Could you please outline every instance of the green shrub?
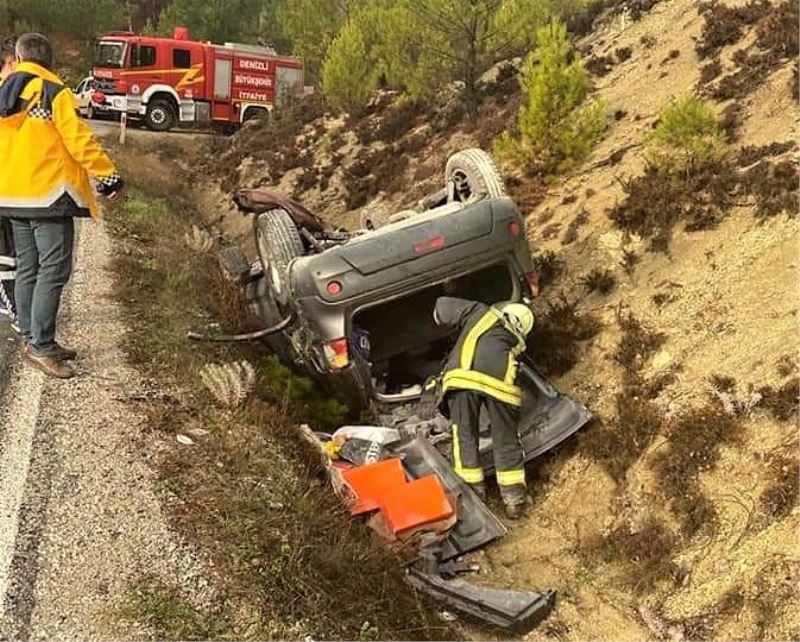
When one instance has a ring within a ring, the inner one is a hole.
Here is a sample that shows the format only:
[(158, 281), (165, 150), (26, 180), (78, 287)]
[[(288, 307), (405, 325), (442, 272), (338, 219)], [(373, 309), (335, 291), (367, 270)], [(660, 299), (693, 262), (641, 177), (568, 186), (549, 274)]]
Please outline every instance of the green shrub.
[(347, 111), (352, 111), (364, 107), (377, 82), (374, 66), (368, 57), (368, 48), (361, 25), (356, 21), (350, 20), (333, 40), (322, 68), (322, 88), (327, 101), (336, 108)]
[(663, 111), (658, 124), (647, 140), (647, 155), (650, 162), (660, 170), (671, 174), (688, 173), (698, 170), (719, 159), (724, 149), (725, 137), (723, 131), (710, 107), (694, 96), (688, 95), (670, 103)]
[(290, 411), (298, 421), (307, 422), (316, 428), (337, 428), (345, 423), (349, 412), (347, 406), (320, 390), (311, 379), (296, 374), (273, 355), (269, 355), (260, 364), (258, 370), (259, 391), (267, 398), (275, 401)]
[(570, 168), (583, 161), (600, 138), (605, 125), (604, 106), (600, 101), (585, 102), (589, 89), (588, 77), (577, 52), (570, 58), (570, 46), (565, 26), (561, 22), (554, 21), (537, 31), (537, 46), (525, 60), (521, 72), (521, 84), (527, 101), (520, 109), (518, 116), (518, 131), (516, 135), (506, 132), (495, 141), (494, 151), (502, 161), (527, 166), (533, 166), (547, 173)]

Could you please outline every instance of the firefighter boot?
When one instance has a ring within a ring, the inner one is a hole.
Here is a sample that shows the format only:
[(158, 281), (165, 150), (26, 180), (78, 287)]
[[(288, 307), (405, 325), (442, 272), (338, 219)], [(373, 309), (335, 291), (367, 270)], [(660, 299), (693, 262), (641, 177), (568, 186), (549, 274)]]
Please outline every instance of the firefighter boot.
[(504, 505), (506, 516), (510, 519), (519, 519), (524, 515), (531, 501), (527, 496), (525, 484), (516, 484), (514, 485), (500, 487), (501, 496)]

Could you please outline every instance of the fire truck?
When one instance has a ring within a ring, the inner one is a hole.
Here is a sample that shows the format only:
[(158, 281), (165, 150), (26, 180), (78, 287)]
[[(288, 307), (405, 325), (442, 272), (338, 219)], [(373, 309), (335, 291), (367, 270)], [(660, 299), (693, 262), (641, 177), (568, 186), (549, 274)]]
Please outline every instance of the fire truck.
[(277, 55), (272, 48), (234, 43), (216, 44), (191, 40), (187, 28), (176, 27), (172, 38), (136, 35), (129, 32), (114, 32), (101, 37), (96, 43), (92, 74), (95, 88), (92, 100), (95, 110), (119, 113), (126, 112), (130, 118), (141, 119), (148, 128), (155, 131), (167, 131), (181, 123), (202, 123), (232, 126), (269, 111), (292, 95), (302, 95), (304, 82), (304, 68), (302, 59)]

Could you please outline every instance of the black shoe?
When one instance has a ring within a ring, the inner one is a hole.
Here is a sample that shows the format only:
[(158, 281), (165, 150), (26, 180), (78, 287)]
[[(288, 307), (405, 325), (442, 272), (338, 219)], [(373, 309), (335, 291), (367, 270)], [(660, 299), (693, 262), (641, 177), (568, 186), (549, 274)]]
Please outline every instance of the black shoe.
[(522, 518), (525, 514), (527, 512), (528, 504), (527, 502), (523, 502), (519, 503), (504, 503), (505, 513), (507, 518), (512, 520), (516, 520)]

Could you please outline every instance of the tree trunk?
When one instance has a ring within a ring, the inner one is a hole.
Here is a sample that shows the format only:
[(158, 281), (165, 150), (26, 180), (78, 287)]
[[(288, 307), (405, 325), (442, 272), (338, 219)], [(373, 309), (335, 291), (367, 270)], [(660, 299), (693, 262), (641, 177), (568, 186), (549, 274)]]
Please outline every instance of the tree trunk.
[(477, 16), (473, 14), (470, 26), (469, 39), (465, 64), (464, 83), (465, 81), (465, 100), (467, 113), (469, 118), (473, 119), (477, 116), (478, 106), (478, 97), (477, 84), (478, 78), (477, 25)]

